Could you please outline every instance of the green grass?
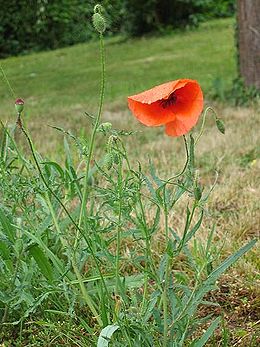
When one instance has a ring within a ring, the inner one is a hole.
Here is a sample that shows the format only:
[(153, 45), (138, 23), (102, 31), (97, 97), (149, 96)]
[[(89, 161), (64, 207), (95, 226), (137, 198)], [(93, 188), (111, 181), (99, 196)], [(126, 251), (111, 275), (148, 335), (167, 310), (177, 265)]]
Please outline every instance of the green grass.
[[(175, 33), (166, 36), (155, 38), (146, 38), (122, 42), (120, 37), (106, 39), (106, 68), (107, 74), (106, 97), (106, 108), (110, 108), (112, 103), (116, 102), (123, 106), (126, 104), (126, 96), (130, 95), (163, 82), (180, 78), (193, 78), (199, 81), (206, 92), (211, 88), (214, 79), (219, 78), (224, 80), (226, 86), (230, 86), (232, 80), (235, 76), (235, 64), (233, 18), (205, 23), (198, 29)], [(96, 97), (99, 91), (99, 80), (100, 74), (98, 42), (92, 42), (50, 52), (38, 53), (27, 56), (10, 58), (1, 61), (8, 77), (15, 90), (17, 96), (24, 98), (26, 102), (26, 112), (30, 119), (41, 118), (41, 121), (49, 122), (66, 117), (70, 119), (77, 113), (84, 110), (93, 110), (97, 101)], [(1, 117), (12, 119), (13, 115), (13, 106), (12, 101), (5, 85), (1, 82), (0, 87), (1, 109)]]

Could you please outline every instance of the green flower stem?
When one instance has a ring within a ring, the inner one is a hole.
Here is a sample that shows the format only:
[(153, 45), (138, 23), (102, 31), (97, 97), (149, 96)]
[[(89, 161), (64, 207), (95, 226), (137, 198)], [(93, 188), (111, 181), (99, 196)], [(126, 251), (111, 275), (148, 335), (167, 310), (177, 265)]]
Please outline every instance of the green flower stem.
[(165, 199), (165, 186), (164, 188), (164, 205), (165, 203), (164, 212), (165, 233), (165, 239), (166, 245), (165, 249), (166, 259), (165, 278), (164, 283), (164, 287), (162, 295), (163, 311), (163, 320), (164, 324), (163, 339), (163, 347), (167, 347), (168, 341), (168, 297), (169, 277), (170, 263), (168, 253), (167, 255), (167, 250), (169, 242), (169, 236), (168, 215), (168, 211)]
[[(74, 253), (73, 254), (71, 260), (71, 262), (73, 269), (78, 281), (82, 295), (85, 301), (92, 313), (95, 318), (98, 322), (101, 327), (102, 325), (102, 321), (97, 312), (93, 302), (91, 298), (87, 292), (83, 279), (76, 263), (76, 261)], [(62, 237), (62, 233), (52, 204), (48, 193), (46, 193), (45, 196), (47, 204), (53, 220), (54, 224), (59, 236), (61, 242), (64, 249), (68, 249), (70, 247), (69, 246), (66, 240)]]
[[(83, 217), (86, 217), (86, 209), (87, 199), (89, 191), (88, 179), (89, 179), (90, 164), (92, 159), (93, 153), (96, 134), (100, 121), (103, 107), (104, 100), (105, 82), (105, 66), (104, 43), (103, 36), (104, 35), (100, 34), (100, 46), (101, 68), (101, 76), (100, 93), (100, 97), (98, 113), (95, 122), (94, 127), (92, 131), (89, 148), (89, 152), (87, 157), (85, 175), (83, 192), (79, 220), (78, 226), (81, 227)], [(84, 218), (85, 222), (86, 224), (86, 218)]]
[(118, 295), (120, 292), (120, 255), (121, 237), (122, 227), (121, 229), (122, 217), (122, 159), (120, 158), (118, 174), (118, 199), (119, 203), (118, 220), (117, 230), (116, 247), (116, 294)]
[(209, 107), (206, 108), (203, 114), (202, 119), (202, 124), (200, 130), (200, 131), (195, 141), (194, 145), (196, 145), (201, 137), (203, 133), (204, 130), (206, 117), (209, 111), (210, 111), (214, 114), (215, 118), (217, 116), (216, 112), (213, 108), (209, 106)]
[(187, 167), (189, 163), (190, 158), (189, 153), (187, 140), (184, 134), (183, 136), (184, 142), (186, 155), (186, 159), (183, 169), (179, 173), (174, 176), (170, 178), (166, 181), (163, 182), (166, 184), (172, 184), (172, 181), (179, 177), (183, 175), (186, 170)]
[(163, 347), (167, 347), (168, 341), (168, 294), (170, 271), (170, 267), (171, 263), (169, 257), (167, 253), (169, 244), (169, 227), (168, 222), (169, 210), (167, 205), (166, 196), (166, 189), (167, 183), (173, 183), (170, 181), (175, 180), (184, 174), (188, 166), (190, 158), (187, 141), (187, 140), (184, 134), (183, 136), (186, 154), (186, 160), (182, 171), (165, 182), (163, 193), (164, 195), (164, 214), (165, 236), (165, 245), (166, 243), (165, 252), (166, 256), (165, 277), (164, 286), (162, 294), (163, 316), (164, 325), (163, 340)]

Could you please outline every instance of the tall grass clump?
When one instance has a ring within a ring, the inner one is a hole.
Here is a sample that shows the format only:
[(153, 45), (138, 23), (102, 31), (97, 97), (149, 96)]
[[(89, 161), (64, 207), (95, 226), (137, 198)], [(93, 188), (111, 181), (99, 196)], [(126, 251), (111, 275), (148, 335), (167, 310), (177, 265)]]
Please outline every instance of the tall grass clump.
[[(169, 178), (162, 178), (151, 159), (147, 170), (142, 163), (130, 161), (125, 145), (128, 136), (136, 136), (131, 132), (114, 129), (111, 123), (101, 121), (105, 89), (105, 59), (103, 34), (106, 28), (102, 6), (96, 5), (94, 9), (93, 24), (100, 37), (101, 82), (99, 104), (95, 115), (86, 114), (86, 121), (92, 128), (90, 137), (80, 137), (58, 126), (52, 127), (52, 131), (58, 131), (64, 139), (64, 164), (42, 157), (36, 148), (24, 124), (24, 101), (18, 98), (15, 103), (17, 118), (16, 125), (1, 124), (0, 151), (0, 257), (1, 261), (0, 304), (1, 326), (7, 340), (14, 346), (33, 345), (33, 339), (27, 331), (31, 325), (31, 335), (40, 330), (45, 329), (44, 337), (38, 345), (45, 346), (47, 342), (54, 345), (83, 346), (175, 346), (204, 346), (219, 326), (222, 318), (213, 315), (210, 308), (219, 304), (204, 298), (208, 293), (217, 288), (217, 280), (235, 261), (253, 247), (255, 239), (221, 262), (218, 248), (213, 241), (215, 229), (214, 221), (209, 225), (207, 238), (203, 242), (196, 238), (207, 212), (207, 201), (214, 187), (202, 187), (196, 165), (196, 145), (202, 137), (206, 115), (211, 112), (214, 116), (219, 130), (225, 132), (223, 123), (209, 108), (204, 111), (202, 125), (198, 135), (182, 135), (186, 154), (182, 170)], [(179, 88), (166, 97), (157, 102), (164, 112), (177, 105)], [(178, 80), (183, 84), (182, 91), (185, 102), (192, 102), (185, 97), (191, 93), (190, 86), (199, 87), (193, 80)], [(183, 129), (179, 126), (171, 130), (166, 122), (166, 132), (171, 136), (178, 136)], [(128, 100), (130, 108), (136, 112), (137, 95)], [(186, 205), (184, 213), (176, 218), (178, 205)], [(16, 137), (26, 140), (26, 147), (17, 144)], [(200, 315), (201, 307), (207, 307), (208, 315)], [(104, 143), (103, 147), (97, 149), (97, 143)], [(13, 97), (14, 91), (8, 82)], [(151, 107), (149, 101), (145, 107)]]

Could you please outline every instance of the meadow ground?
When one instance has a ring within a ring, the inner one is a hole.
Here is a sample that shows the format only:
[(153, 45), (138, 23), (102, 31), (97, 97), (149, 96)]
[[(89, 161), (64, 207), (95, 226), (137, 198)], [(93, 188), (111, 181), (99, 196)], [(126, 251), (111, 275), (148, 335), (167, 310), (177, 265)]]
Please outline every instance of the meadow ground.
[[(162, 128), (143, 128), (130, 114), (126, 105), (126, 97), (165, 81), (188, 77), (198, 80), (205, 92), (207, 105), (212, 105), (226, 124), (226, 135), (217, 132), (213, 118), (208, 117), (207, 125), (197, 151), (197, 162), (202, 183), (209, 186), (214, 181), (216, 169), (219, 173), (218, 182), (209, 202), (209, 212), (199, 236), (203, 238), (207, 230), (207, 224), (213, 216), (217, 226), (214, 242), (223, 256), (230, 254), (236, 250), (248, 240), (259, 236), (260, 226), (260, 178), (259, 171), (260, 167), (259, 108), (253, 106), (246, 108), (235, 108), (223, 103), (209, 101), (214, 79), (221, 79), (225, 88), (229, 88), (236, 73), (234, 38), (234, 21), (230, 19), (207, 22), (195, 30), (159, 37), (125, 41), (119, 37), (108, 39), (106, 43), (106, 67), (107, 77), (104, 119), (111, 122), (115, 128), (138, 131), (126, 141), (131, 160), (139, 160), (145, 164), (151, 156), (161, 177), (167, 177), (182, 167), (185, 155), (181, 140), (165, 137)], [(95, 112), (99, 88), (99, 71), (98, 42), (93, 42), (55, 51), (34, 54), (27, 56), (10, 58), (1, 62), (17, 96), (24, 98), (26, 103), (25, 122), (39, 151), (53, 158), (62, 158), (62, 137), (49, 127), (48, 123), (82, 134), (88, 133), (88, 122), (84, 116), (84, 111)], [(248, 346), (253, 336), (255, 347), (260, 314), (259, 305), (259, 254), (256, 247), (239, 261), (219, 282), (219, 290), (213, 294), (221, 305), (217, 310), (226, 317), (227, 328), (230, 332), (231, 346)], [(15, 113), (13, 109), (13, 100), (5, 84), (0, 83), (1, 119), (10, 123), (15, 123)], [(222, 346), (217, 342), (213, 341), (211, 346)]]

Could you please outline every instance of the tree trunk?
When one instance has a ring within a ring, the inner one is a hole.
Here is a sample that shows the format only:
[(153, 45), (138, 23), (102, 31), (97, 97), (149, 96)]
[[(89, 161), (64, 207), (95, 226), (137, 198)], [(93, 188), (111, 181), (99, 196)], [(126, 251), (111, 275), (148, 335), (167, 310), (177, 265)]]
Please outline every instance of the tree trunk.
[(260, 0), (238, 0), (238, 37), (239, 59), (239, 68), (241, 76), (244, 80), (247, 87), (253, 86), (260, 90)]

